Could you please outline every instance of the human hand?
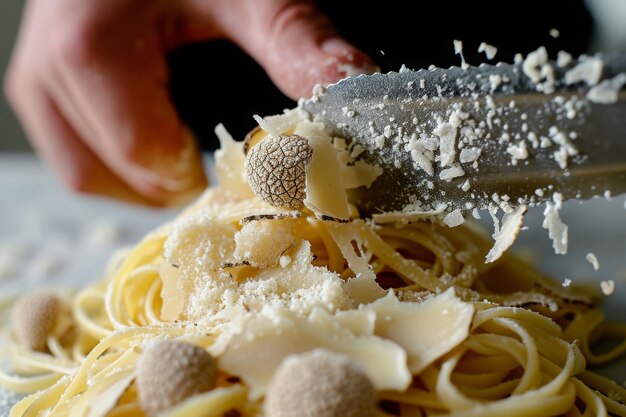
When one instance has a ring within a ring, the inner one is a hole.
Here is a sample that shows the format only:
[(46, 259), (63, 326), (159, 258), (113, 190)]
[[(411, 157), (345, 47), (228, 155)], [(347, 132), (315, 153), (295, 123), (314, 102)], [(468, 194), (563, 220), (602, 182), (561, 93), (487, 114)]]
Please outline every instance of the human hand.
[[(232, 40), (261, 64), (278, 87), (291, 98), (308, 97), (314, 84), (333, 82), (353, 73), (370, 72), (376, 68), (368, 57), (339, 38), (327, 17), (322, 15), (311, 0), (56, 0), (30, 0), (27, 5), (15, 50), (5, 80), (5, 90), (35, 148), (51, 165), (66, 185), (75, 190), (134, 201), (161, 205), (174, 203), (197, 193), (207, 185), (197, 148), (188, 130), (179, 118), (168, 94), (167, 52), (186, 42), (224, 38)], [(216, 64), (223, 65), (217, 56)]]

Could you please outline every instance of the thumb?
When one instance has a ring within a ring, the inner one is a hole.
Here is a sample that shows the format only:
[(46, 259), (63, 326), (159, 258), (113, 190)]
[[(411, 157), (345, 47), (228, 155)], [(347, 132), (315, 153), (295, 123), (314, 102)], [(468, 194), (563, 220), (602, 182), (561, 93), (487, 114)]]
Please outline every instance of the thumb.
[(310, 96), (314, 85), (331, 83), (352, 75), (375, 72), (378, 68), (368, 56), (341, 38), (328, 18), (317, 7), (313, 1), (305, 0), (273, 0), (269, 1), (247, 0), (232, 0), (221, 3), (227, 5), (226, 10), (220, 10), (216, 17), (225, 35), (234, 41), (263, 66), (274, 83), (287, 95), (294, 99)]

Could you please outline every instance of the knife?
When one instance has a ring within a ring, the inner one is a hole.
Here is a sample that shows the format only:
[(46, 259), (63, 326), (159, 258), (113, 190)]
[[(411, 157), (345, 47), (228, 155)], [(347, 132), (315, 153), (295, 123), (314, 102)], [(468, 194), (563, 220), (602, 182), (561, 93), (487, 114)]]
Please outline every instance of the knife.
[(349, 199), (366, 215), (380, 212), (442, 209), (446, 211), (490, 208), (524, 204), (532, 206), (552, 199), (557, 192), (565, 199), (587, 199), (597, 195), (615, 195), (626, 192), (626, 91), (622, 88), (626, 81), (626, 55), (582, 57), (566, 65), (528, 60), (515, 64), (481, 65), (477, 67), (462, 68), (410, 70), (352, 77), (318, 90), (312, 98), (298, 104), (315, 121), (322, 121), (329, 134), (347, 139), (364, 148), (359, 158), (370, 164), (380, 165), (384, 172), (369, 186), (349, 190)]

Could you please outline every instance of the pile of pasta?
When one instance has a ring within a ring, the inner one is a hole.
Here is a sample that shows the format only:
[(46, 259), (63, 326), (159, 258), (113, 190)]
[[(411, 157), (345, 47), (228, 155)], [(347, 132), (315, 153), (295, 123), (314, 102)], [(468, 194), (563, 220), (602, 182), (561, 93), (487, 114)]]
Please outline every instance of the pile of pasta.
[[(488, 265), (483, 261), (493, 242), (480, 228), (470, 223), (450, 229), (435, 218), (381, 224), (359, 217), (355, 209), (345, 222), (317, 216), (305, 207), (297, 210), (272, 207), (246, 188), (241, 147), (222, 133), (222, 149), (216, 158), (220, 185), (210, 189), (176, 219), (152, 232), (132, 250), (113, 258), (105, 279), (70, 296), (48, 293), (28, 295), (14, 305), (7, 359), (11, 372), (0, 374), (0, 383), (13, 392), (28, 394), (11, 409), (11, 417), (62, 416), (270, 416), (557, 416), (626, 416), (626, 389), (588, 370), (587, 366), (611, 362), (626, 351), (626, 326), (607, 323), (591, 297), (551, 282), (530, 265), (508, 254)], [(594, 348), (605, 339), (620, 340), (599, 354)]]

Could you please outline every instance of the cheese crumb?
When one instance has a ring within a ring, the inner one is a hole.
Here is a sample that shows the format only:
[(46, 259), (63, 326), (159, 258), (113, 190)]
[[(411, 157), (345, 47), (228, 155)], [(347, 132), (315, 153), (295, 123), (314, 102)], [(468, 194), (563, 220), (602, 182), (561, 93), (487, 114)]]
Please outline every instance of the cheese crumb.
[(528, 158), (528, 153), (527, 149), (526, 144), (525, 142), (521, 142), (516, 145), (510, 145), (507, 149), (507, 153), (511, 155), (513, 158), (514, 165), (515, 164), (517, 160), (524, 160)]
[(459, 159), (461, 163), (470, 163), (476, 161), (480, 156), (482, 151), (481, 148), (475, 147), (473, 148), (463, 148), (460, 153)]
[(601, 281), (600, 286), (602, 291), (606, 296), (610, 295), (614, 292), (615, 286), (615, 282), (612, 280), (609, 280), (605, 281)]
[(586, 256), (586, 260), (591, 263), (592, 266), (595, 271), (599, 270), (599, 263), (597, 258), (595, 254), (593, 253), (588, 253)]
[(528, 208), (525, 204), (517, 207), (510, 212), (504, 215), (501, 226), (498, 224), (498, 220), (495, 214), (495, 211), (490, 209), (489, 211), (494, 221), (494, 225), (495, 231), (494, 235), (495, 241), (494, 245), (487, 255), (485, 262), (490, 263), (495, 261), (500, 258), (505, 251), (514, 243), (522, 227), (524, 216)]
[(551, 37), (556, 39), (557, 38), (560, 36), (560, 32), (559, 30), (555, 28), (552, 28), (549, 30), (549, 34)]
[(490, 91), (493, 92), (501, 85), (502, 81), (502, 76), (499, 74), (491, 74), (489, 77), (490, 87)]
[(440, 179), (448, 181), (453, 179), (454, 178), (463, 176), (465, 173), (463, 169), (460, 166), (456, 165), (450, 168), (442, 170), (439, 175)]
[(462, 69), (467, 69), (469, 66), (465, 60), (463, 52), (463, 42), (459, 40), (454, 40), (453, 42), (455, 54), (460, 56), (462, 61), (461, 66)]
[(456, 209), (445, 216), (443, 220), (446, 225), (450, 227), (455, 227), (460, 225), (464, 223), (465, 221), (464, 217), (459, 209)]
[(483, 42), (479, 45), (478, 52), (479, 53), (484, 52), (488, 60), (492, 60), (495, 56), (497, 52), (497, 48), (484, 42)]
[(575, 67), (565, 73), (565, 78), (564, 76), (565, 83), (569, 85), (581, 82), (585, 82), (587, 85), (592, 86), (596, 85), (600, 80), (603, 68), (603, 63), (601, 59), (597, 57), (582, 59)]
[(565, 278), (562, 284), (563, 287), (569, 287), (572, 281), (570, 279), (566, 278)]
[(548, 229), (549, 236), (553, 242), (553, 247), (556, 254), (567, 254), (568, 238), (568, 226), (561, 221), (559, 212), (562, 206), (562, 195), (559, 193), (554, 193), (553, 198), (554, 203), (550, 202), (546, 202), (546, 207), (544, 211), (544, 220), (542, 226), (544, 229)]
[(609, 104), (617, 102), (620, 89), (626, 84), (626, 74), (622, 73), (611, 79), (604, 80), (597, 85), (593, 86), (587, 93), (587, 97), (590, 101), (601, 104)]
[(570, 64), (573, 60), (573, 56), (565, 51), (559, 51), (557, 55), (556, 65), (561, 68), (565, 67)]

